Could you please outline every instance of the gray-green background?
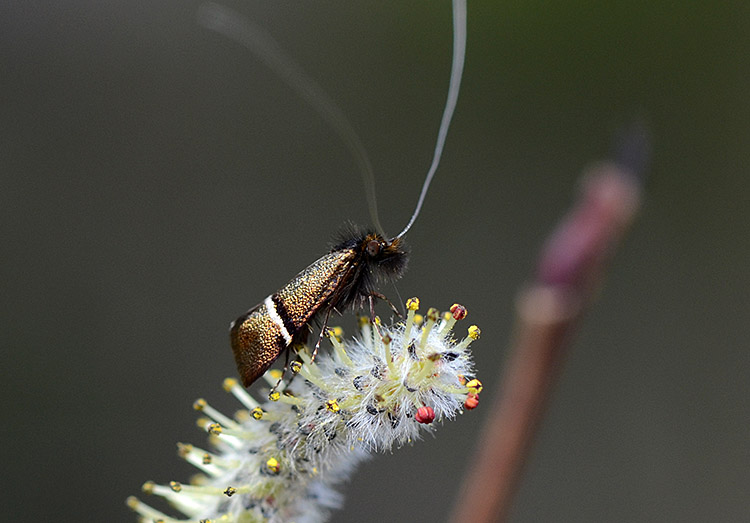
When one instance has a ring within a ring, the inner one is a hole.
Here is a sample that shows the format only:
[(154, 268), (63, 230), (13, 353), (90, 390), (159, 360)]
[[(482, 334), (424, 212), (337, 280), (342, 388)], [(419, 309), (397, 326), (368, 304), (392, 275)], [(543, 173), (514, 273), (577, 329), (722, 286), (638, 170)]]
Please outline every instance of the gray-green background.
[[(484, 333), (475, 355), (486, 390), (481, 407), (440, 428), (435, 437), (364, 464), (347, 488), (347, 502), (333, 521), (442, 521), (453, 496), (503, 364), (515, 292), (528, 278), (538, 246), (570, 201), (581, 169), (606, 154), (613, 130), (638, 113), (652, 125), (654, 156), (643, 212), (616, 259), (600, 299), (583, 325), (540, 434), (514, 511), (514, 521), (747, 521), (750, 516), (750, 412), (749, 294), (750, 8), (746, 2), (547, 2), (470, 0), (468, 52), (463, 89), (440, 169), (421, 216), (407, 238), (413, 250), (410, 269), (398, 287), (402, 297), (418, 295), (426, 307), (462, 302)], [(229, 411), (236, 405), (220, 388), (221, 380), (235, 372), (226, 334), (227, 324), (324, 252), (332, 234), (345, 220), (368, 223), (362, 184), (347, 150), (315, 113), (243, 48), (195, 25), (196, 1), (101, 1), (33, 2), (11, 0), (0, 4), (0, 212), (2, 276), (2, 511), (5, 521), (134, 521), (123, 500), (146, 480), (187, 480), (193, 470), (175, 457), (175, 441), (205, 442), (190, 405), (198, 395)], [(413, 2), (252, 0), (228, 3), (268, 29), (342, 107), (365, 142), (375, 165), (382, 221), (390, 233), (399, 230), (411, 212), (431, 155), (447, 86), (451, 44), (449, 0)]]

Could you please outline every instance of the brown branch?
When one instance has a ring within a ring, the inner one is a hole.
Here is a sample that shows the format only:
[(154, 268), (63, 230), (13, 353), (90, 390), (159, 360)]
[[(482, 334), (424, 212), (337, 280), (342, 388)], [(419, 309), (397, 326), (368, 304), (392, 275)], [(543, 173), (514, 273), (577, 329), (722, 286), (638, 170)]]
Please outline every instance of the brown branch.
[(644, 129), (640, 127), (621, 143), (617, 164), (603, 164), (595, 167), (584, 177), (582, 191), (575, 205), (551, 235), (542, 251), (536, 273), (536, 281), (520, 292), (516, 305), (516, 325), (509, 358), (499, 392), (490, 408), (492, 414), (481, 434), (477, 452), (471, 462), (450, 521), (457, 523), (484, 523), (506, 521), (536, 431), (564, 360), (567, 347), (586, 307), (593, 299), (601, 283), (605, 265), (636, 213), (640, 199), (640, 183), (634, 173), (640, 172), (645, 162), (647, 144)]

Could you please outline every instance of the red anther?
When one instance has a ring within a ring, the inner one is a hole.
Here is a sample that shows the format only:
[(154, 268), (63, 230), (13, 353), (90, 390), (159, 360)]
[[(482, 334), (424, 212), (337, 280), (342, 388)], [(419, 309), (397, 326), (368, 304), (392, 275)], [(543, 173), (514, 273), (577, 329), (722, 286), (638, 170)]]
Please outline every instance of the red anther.
[(477, 407), (479, 402), (479, 400), (478, 395), (474, 394), (468, 394), (468, 395), (465, 401), (464, 406), (467, 410), (471, 410)]
[(417, 422), (424, 424), (429, 424), (433, 422), (435, 418), (435, 414), (433, 408), (428, 406), (423, 406), (418, 409), (414, 417)]
[(450, 312), (451, 312), (455, 320), (461, 320), (465, 318), (467, 314), (467, 311), (465, 307), (459, 304), (453, 304), (450, 308)]

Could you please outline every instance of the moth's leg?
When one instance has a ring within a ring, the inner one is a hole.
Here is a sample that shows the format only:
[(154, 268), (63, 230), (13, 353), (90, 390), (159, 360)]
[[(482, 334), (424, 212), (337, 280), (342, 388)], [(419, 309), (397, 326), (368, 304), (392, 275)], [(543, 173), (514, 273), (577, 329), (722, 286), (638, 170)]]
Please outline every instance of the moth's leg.
[(317, 342), (313, 351), (311, 359), (311, 363), (314, 362), (316, 356), (320, 346), (322, 340), (327, 330), (328, 321), (330, 316), (331, 311), (332, 307), (328, 307), (322, 327)]
[(386, 302), (390, 307), (395, 314), (401, 319), (403, 319), (403, 315), (389, 299), (384, 295), (380, 293), (376, 292), (371, 292), (370, 297), (370, 304), (372, 315), (374, 321), (374, 313), (373, 298), (377, 298), (382, 300)]
[(289, 355), (292, 347), (287, 347), (285, 350), (285, 361), (283, 369), (281, 375), (274, 386), (272, 388), (269, 395), (275, 393), (277, 390), (287, 372), (289, 368)]

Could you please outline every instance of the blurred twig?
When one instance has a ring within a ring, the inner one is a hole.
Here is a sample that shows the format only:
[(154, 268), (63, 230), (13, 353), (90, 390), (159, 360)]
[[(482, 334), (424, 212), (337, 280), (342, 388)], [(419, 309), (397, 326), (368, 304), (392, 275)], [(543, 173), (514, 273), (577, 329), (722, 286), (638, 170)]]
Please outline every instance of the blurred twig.
[(592, 302), (601, 283), (606, 264), (634, 217), (639, 206), (641, 189), (640, 177), (648, 158), (648, 142), (643, 125), (636, 125), (618, 138), (613, 162), (595, 166), (584, 176), (580, 195), (572, 208), (549, 237), (540, 255), (534, 282), (520, 292), (516, 304), (515, 331), (500, 390), (490, 408), (491, 415), (481, 434), (476, 454), (471, 462), (451, 519), (455, 523), (481, 523), (507, 521), (520, 480), (521, 473), (546, 404), (562, 365), (568, 344), (588, 304)]

